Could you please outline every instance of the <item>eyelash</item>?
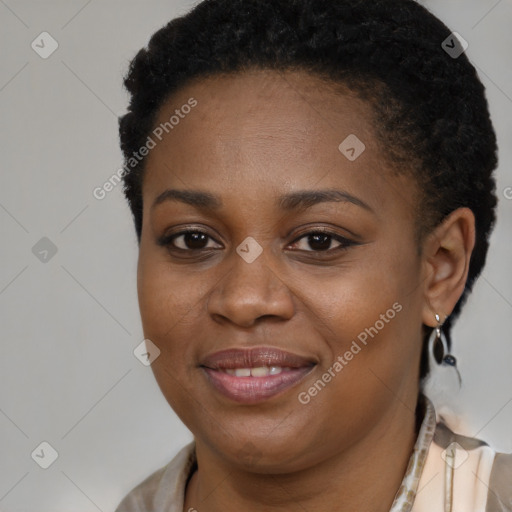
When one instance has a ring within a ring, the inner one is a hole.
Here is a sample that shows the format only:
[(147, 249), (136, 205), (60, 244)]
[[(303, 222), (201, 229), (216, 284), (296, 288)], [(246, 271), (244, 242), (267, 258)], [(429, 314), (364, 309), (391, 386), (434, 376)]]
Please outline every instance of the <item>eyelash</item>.
[[(290, 245), (294, 244), (306, 237), (313, 235), (321, 234), (329, 237), (333, 240), (340, 243), (341, 245), (333, 249), (321, 250), (304, 250), (301, 252), (321, 254), (331, 254), (335, 252), (347, 250), (351, 246), (357, 245), (357, 243), (338, 234), (331, 231), (317, 228), (306, 232), (297, 237)], [(171, 251), (182, 252), (180, 253), (189, 252), (187, 253), (196, 252), (208, 251), (212, 248), (192, 249), (184, 249), (173, 246), (174, 241), (181, 236), (189, 234), (202, 234), (208, 237), (209, 239), (214, 240), (207, 232), (200, 229), (194, 228), (167, 235), (158, 240), (158, 245), (166, 247)]]

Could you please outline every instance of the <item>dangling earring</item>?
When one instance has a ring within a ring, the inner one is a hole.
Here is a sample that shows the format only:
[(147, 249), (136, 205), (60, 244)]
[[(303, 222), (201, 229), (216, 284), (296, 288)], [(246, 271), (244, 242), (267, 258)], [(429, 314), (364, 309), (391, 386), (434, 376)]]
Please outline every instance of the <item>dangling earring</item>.
[(447, 351), (448, 349), (446, 339), (442, 331), (442, 323), (438, 314), (436, 312), (435, 317), (437, 324), (435, 328), (433, 329), (428, 341), (428, 350), (429, 372), (433, 378), (434, 374), (438, 376), (446, 374), (446, 376), (449, 380), (453, 380), (448, 376), (453, 373), (450, 368), (450, 367), (454, 369), (457, 375), (459, 388), (461, 384), (461, 378), (456, 365), (457, 361), (455, 357)]
[(464, 431), (463, 418), (463, 411), (459, 410), (458, 403), (454, 398), (461, 388), (461, 378), (456, 365), (457, 361), (453, 355), (448, 353), (448, 349), (446, 339), (442, 329), (442, 323), (438, 314), (434, 314), (437, 324), (433, 329), (428, 341), (428, 361), (429, 371), (422, 383), (422, 392), (433, 402), (436, 412), (437, 421), (441, 421), (454, 431)]
[(457, 361), (453, 355), (448, 353), (448, 349), (446, 340), (441, 330), (442, 326), (439, 315), (436, 312), (435, 317), (437, 325), (432, 332), (429, 341), (429, 352), (438, 364), (441, 364), (456, 367)]

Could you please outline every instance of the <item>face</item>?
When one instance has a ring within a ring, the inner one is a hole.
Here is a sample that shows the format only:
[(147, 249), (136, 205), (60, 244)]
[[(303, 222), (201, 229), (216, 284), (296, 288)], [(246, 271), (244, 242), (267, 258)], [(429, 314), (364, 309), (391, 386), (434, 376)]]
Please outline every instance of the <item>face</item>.
[[(408, 177), (391, 174), (382, 148), (374, 135), (371, 107), (347, 91), (302, 72), (279, 73), (262, 70), (192, 82), (178, 92), (162, 107), (155, 128), (175, 117), (171, 128), (153, 132), (154, 146), (147, 157), (143, 189), (143, 225), (138, 266), (138, 292), (144, 335), (162, 351), (151, 367), (168, 402), (200, 443), (228, 463), (253, 466), (257, 471), (282, 472), (308, 467), (378, 432), (408, 404), (415, 404), (421, 347), (422, 265), (415, 239), (415, 183)], [(251, 460), (240, 455), (251, 451)]]

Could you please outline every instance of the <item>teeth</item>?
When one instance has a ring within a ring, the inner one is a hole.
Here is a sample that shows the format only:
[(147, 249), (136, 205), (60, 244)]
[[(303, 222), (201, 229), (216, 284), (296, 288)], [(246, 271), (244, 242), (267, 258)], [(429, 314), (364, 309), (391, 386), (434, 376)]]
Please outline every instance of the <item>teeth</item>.
[(257, 368), (252, 368), (251, 371), (251, 376), (256, 377), (261, 377), (269, 375), (270, 371), (268, 367), (259, 367)]
[(225, 369), (224, 371), (228, 374), (238, 377), (250, 377), (248, 376), (257, 377), (262, 377), (270, 375), (275, 375), (279, 374), (284, 370), (289, 370), (288, 368), (284, 369), (281, 367), (274, 366), (270, 367), (264, 367), (250, 368)]

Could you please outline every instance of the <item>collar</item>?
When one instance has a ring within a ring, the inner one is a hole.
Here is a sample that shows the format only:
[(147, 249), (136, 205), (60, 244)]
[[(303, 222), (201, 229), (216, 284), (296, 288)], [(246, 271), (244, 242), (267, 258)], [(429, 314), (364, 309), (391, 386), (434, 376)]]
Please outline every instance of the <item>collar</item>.
[[(390, 512), (410, 512), (417, 493), (418, 485), (421, 476), (436, 427), (436, 416), (434, 406), (426, 396), (420, 395), (418, 403), (417, 412), (423, 418), (414, 448), (409, 460), (408, 466), (400, 487), (394, 499)], [(155, 493), (153, 505), (154, 509), (169, 512), (183, 512), (186, 485), (197, 467), (197, 463), (194, 440), (180, 450), (173, 460), (165, 466), (160, 482)]]
[(436, 428), (436, 415), (434, 407), (431, 401), (424, 395), (420, 393), (417, 409), (417, 414), (423, 414), (423, 418), (414, 448), (409, 460), (408, 466), (400, 487), (393, 502), (390, 512), (410, 512), (412, 508), (416, 495), (420, 478), (423, 472), (430, 446), (433, 439)]

